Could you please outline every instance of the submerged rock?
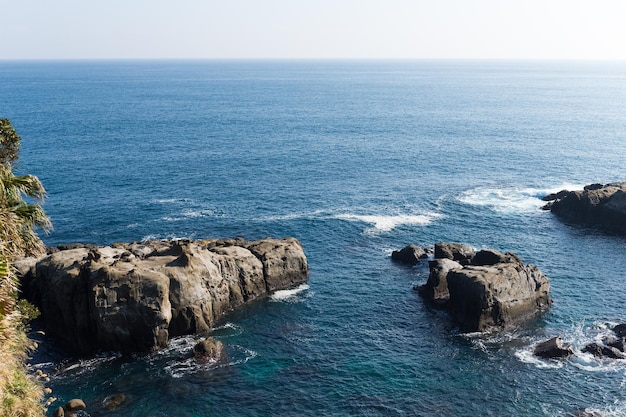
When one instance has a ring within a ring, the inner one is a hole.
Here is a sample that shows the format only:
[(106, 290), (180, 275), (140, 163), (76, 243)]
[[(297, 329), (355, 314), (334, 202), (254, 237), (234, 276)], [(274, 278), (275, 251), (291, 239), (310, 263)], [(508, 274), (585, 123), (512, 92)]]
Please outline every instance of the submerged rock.
[(540, 343), (536, 345), (533, 354), (538, 357), (551, 359), (556, 358), (566, 358), (572, 356), (574, 353), (574, 351), (570, 344), (566, 343), (559, 337), (554, 337), (546, 341)]
[(70, 247), (65, 250), (59, 250), (41, 259), (21, 263), (20, 267), (23, 277), (23, 287), (31, 300), (41, 309), (48, 335), (55, 337), (63, 346), (78, 353), (91, 353), (98, 350), (110, 350), (126, 352), (147, 352), (166, 346), (169, 338), (183, 334), (206, 333), (229, 312), (272, 291), (292, 288), (306, 281), (308, 277), (308, 265), (300, 243), (294, 238), (246, 242), (242, 240), (170, 241), (155, 241), (107, 246)]
[(568, 414), (567, 416), (570, 417), (602, 417), (602, 414), (596, 411), (590, 410), (586, 408), (582, 409), (576, 410), (575, 411)]
[(543, 198), (550, 201), (544, 208), (549, 210), (556, 215), (568, 221), (586, 225), (597, 225), (602, 226), (611, 232), (626, 233), (626, 181), (606, 184), (593, 184), (586, 186), (583, 190), (571, 191), (563, 191)]
[(435, 246), (435, 258), (443, 257), (430, 262), (430, 274), (426, 284), (418, 288), (419, 293), (428, 301), (444, 307), (448, 310), (452, 318), (467, 332), (484, 331), (503, 327), (520, 322), (545, 310), (551, 305), (549, 280), (537, 267), (525, 264), (515, 255), (508, 253), (504, 254), (493, 250), (484, 250), (476, 253), (469, 247), (457, 244), (444, 244), (440, 243)]
[(118, 394), (108, 395), (102, 402), (102, 406), (107, 410), (113, 410), (118, 408), (127, 402), (128, 399), (125, 393), (119, 393)]

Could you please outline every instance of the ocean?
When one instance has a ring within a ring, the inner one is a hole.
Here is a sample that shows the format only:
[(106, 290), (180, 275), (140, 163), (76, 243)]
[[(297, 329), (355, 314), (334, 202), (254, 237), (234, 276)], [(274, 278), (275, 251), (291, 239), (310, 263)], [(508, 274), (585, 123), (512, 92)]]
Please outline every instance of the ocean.
[[(626, 62), (467, 61), (0, 61), (0, 116), (10, 119), (23, 141), (17, 172), (37, 174), (49, 193), (44, 205), (55, 229), (43, 238), (48, 245), (76, 242), (104, 244), (152, 239), (297, 237), (303, 245), (311, 271), (308, 285), (279, 293), (234, 312), (211, 334), (225, 344), (230, 359), (218, 366), (197, 365), (189, 357), (196, 336), (174, 339), (167, 350), (146, 356), (124, 357), (113, 352), (72, 360), (56, 355), (53, 342), (45, 340), (30, 362), (50, 374), (55, 408), (72, 398), (83, 398), (89, 416), (512, 416), (563, 416), (586, 407), (605, 416), (626, 415), (626, 361), (596, 359), (579, 351), (626, 319), (626, 238), (607, 231), (565, 223), (542, 209), (542, 195), (565, 188), (576, 189), (586, 184), (626, 180)], [(546, 314), (519, 327), (492, 334), (462, 334), (445, 314), (425, 305), (412, 287), (427, 281), (428, 265), (404, 266), (391, 262), (390, 252), (411, 243), (428, 247), (442, 240), (515, 253), (550, 277), (554, 305)], [(578, 353), (568, 360), (541, 360), (531, 355), (535, 343), (558, 335), (574, 346)], [(123, 394), (123, 403), (113, 410), (105, 408), (107, 396)]]

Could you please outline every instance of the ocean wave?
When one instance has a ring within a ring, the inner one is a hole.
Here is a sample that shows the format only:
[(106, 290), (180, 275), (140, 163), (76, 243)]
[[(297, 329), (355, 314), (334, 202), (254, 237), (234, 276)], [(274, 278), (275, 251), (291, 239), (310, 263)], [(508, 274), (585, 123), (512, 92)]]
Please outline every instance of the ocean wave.
[(192, 234), (187, 236), (183, 236), (172, 234), (150, 234), (146, 235), (141, 238), (141, 242), (144, 242), (156, 240), (166, 240), (170, 241), (187, 240), (191, 240), (195, 239), (196, 234), (192, 232)]
[(367, 234), (374, 234), (384, 232), (388, 232), (400, 226), (407, 225), (412, 225), (425, 226), (442, 217), (442, 214), (433, 212), (425, 212), (421, 214), (377, 215), (363, 215), (347, 213), (334, 215), (334, 218), (342, 220), (360, 222), (371, 224), (374, 226), (363, 230)]
[(216, 211), (208, 209), (192, 210), (188, 209), (181, 212), (176, 215), (172, 216), (165, 216), (160, 219), (162, 220), (172, 222), (181, 221), (189, 219), (204, 217), (219, 217), (219, 215)]
[(81, 359), (74, 361), (64, 361), (58, 364), (56, 369), (53, 372), (54, 376), (58, 378), (66, 376), (70, 378), (74, 378), (81, 375), (88, 374), (99, 368), (100, 368), (109, 364), (113, 361), (122, 357), (122, 354), (118, 352), (109, 352), (105, 353), (99, 354), (97, 356), (89, 358)]
[(574, 190), (583, 189), (582, 185), (567, 183), (558, 186), (538, 188), (534, 187), (478, 187), (462, 192), (456, 199), (462, 203), (473, 206), (486, 207), (496, 212), (503, 214), (516, 214), (533, 212), (537, 212), (546, 202), (541, 199), (551, 193), (555, 193), (562, 190)]
[(270, 301), (279, 302), (302, 302), (306, 298), (302, 296), (302, 293), (310, 288), (308, 284), (302, 284), (294, 289), (287, 290), (283, 290), (275, 291), (270, 297)]
[(546, 340), (548, 338), (538, 339), (533, 339), (528, 346), (517, 350), (514, 354), (520, 361), (533, 365), (540, 369), (560, 368), (567, 364), (587, 372), (610, 372), (623, 371), (626, 367), (626, 359), (598, 358), (589, 353), (583, 352), (584, 347), (591, 343), (603, 344), (603, 340), (614, 334), (611, 329), (618, 323), (610, 323), (597, 321), (589, 325), (584, 322), (575, 323), (570, 330), (564, 333), (561, 337), (565, 343), (570, 344), (573, 348), (574, 354), (566, 360), (560, 359), (543, 359), (535, 356), (533, 352), (536, 344)]
[(529, 348), (523, 349), (514, 352), (514, 356), (524, 363), (529, 364), (539, 369), (558, 369), (563, 368), (564, 364), (563, 360), (553, 359), (543, 359), (538, 357), (533, 354), (534, 346)]
[(182, 358), (174, 358), (168, 361), (163, 367), (164, 371), (173, 378), (178, 379), (190, 375), (222, 368), (235, 366), (249, 361), (258, 355), (255, 351), (238, 345), (228, 346), (229, 356), (228, 362), (219, 362), (211, 361), (204, 363), (200, 363), (193, 358), (189, 356)]
[(155, 204), (184, 204), (193, 203), (193, 200), (185, 198), (168, 198), (166, 199), (154, 199), (150, 201), (150, 203)]

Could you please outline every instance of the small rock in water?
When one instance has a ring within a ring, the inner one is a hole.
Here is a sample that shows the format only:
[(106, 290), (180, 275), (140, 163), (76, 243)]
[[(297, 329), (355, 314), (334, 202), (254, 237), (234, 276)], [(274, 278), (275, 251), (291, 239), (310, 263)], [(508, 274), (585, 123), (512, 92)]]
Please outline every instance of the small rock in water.
[(568, 414), (567, 416), (570, 417), (603, 417), (600, 413), (595, 411), (589, 410), (585, 408), (586, 409), (580, 409)]
[(596, 343), (590, 343), (582, 350), (583, 352), (590, 353), (595, 357), (601, 358), (622, 359), (626, 359), (626, 355), (618, 350), (617, 348), (611, 346), (607, 346)]
[(622, 338), (626, 337), (626, 324), (619, 324), (612, 329), (615, 334), (619, 337)]
[(556, 337), (540, 343), (536, 346), (533, 353), (536, 356), (544, 358), (565, 358), (570, 356), (574, 354), (573, 349), (570, 344), (566, 343), (559, 337)]
[(104, 408), (109, 409), (107, 410), (112, 410), (117, 408), (124, 404), (127, 400), (126, 394), (122, 393), (112, 395), (108, 396), (104, 399), (102, 403)]
[(194, 358), (199, 362), (203, 363), (210, 362), (218, 362), (226, 359), (226, 351), (224, 345), (219, 341), (215, 339), (209, 337), (199, 342), (194, 346), (193, 351)]
[(64, 409), (61, 407), (59, 407), (53, 412), (52, 416), (55, 417), (64, 417), (65, 415)]
[(391, 256), (392, 260), (410, 265), (415, 265), (419, 263), (421, 259), (428, 257), (427, 251), (422, 248), (413, 244), (410, 244), (400, 250), (393, 251)]
[(85, 410), (86, 406), (84, 402), (80, 399), (72, 399), (66, 403), (64, 407), (63, 407), (65, 411), (80, 411)]

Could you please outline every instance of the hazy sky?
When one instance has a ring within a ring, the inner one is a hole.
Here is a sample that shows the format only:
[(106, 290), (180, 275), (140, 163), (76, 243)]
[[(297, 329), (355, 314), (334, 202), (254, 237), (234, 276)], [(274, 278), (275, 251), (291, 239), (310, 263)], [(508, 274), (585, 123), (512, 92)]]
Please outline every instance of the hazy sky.
[(0, 40), (0, 59), (133, 58), (520, 58), (557, 59), (626, 59), (626, 0), (283, 0), (0, 0)]

